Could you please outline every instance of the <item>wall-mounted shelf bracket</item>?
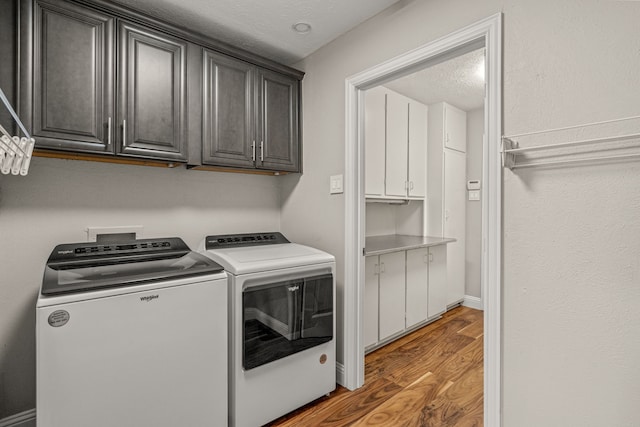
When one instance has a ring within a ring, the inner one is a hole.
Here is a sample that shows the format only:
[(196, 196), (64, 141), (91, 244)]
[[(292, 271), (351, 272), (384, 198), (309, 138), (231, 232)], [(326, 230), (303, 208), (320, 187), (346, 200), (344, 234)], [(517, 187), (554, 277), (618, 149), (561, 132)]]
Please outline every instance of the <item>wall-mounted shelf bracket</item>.
[(516, 160), (516, 154), (509, 151), (517, 147), (517, 143), (510, 139), (503, 136), (502, 141), (502, 166), (511, 169), (515, 166)]

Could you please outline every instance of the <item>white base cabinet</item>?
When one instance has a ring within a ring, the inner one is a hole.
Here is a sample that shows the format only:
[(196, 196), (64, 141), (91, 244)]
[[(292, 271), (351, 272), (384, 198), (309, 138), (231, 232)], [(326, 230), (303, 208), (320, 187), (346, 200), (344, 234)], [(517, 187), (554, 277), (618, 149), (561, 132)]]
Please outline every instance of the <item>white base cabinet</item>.
[(365, 278), (364, 301), (364, 314), (363, 318), (364, 332), (364, 344), (365, 348), (375, 345), (378, 341), (379, 307), (379, 287), (378, 274), (379, 256), (371, 256), (365, 258)]
[(379, 340), (383, 340), (401, 331), (405, 328), (405, 252), (395, 252), (379, 256)]
[(393, 340), (419, 325), (440, 315), (446, 310), (447, 290), (447, 253), (446, 244), (428, 247), (398, 251), (375, 256), (368, 256), (365, 260), (364, 325), (364, 341), (365, 349), (370, 349)]
[(405, 326), (408, 328), (415, 326), (428, 318), (428, 299), (429, 257), (429, 248), (420, 248), (406, 251), (406, 317)]
[(434, 246), (429, 248), (429, 277), (428, 306), (427, 313), (429, 318), (435, 317), (445, 312), (447, 308), (447, 264), (448, 266), (447, 257), (448, 246), (447, 245)]

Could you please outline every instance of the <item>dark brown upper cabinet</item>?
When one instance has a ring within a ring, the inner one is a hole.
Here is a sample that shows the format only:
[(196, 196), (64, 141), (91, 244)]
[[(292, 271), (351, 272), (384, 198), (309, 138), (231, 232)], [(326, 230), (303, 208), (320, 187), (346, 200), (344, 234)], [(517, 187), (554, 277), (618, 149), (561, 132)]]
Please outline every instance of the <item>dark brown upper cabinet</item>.
[(256, 157), (257, 167), (263, 169), (299, 172), (299, 101), (299, 80), (264, 69), (258, 69), (258, 132), (260, 144), (260, 153)]
[(203, 131), (202, 164), (248, 168), (253, 168), (255, 163), (255, 122), (254, 93), (255, 66), (208, 50), (204, 50), (203, 107)]
[(117, 146), (117, 153), (129, 156), (181, 161), (185, 161), (187, 156), (186, 129), (186, 43), (178, 39), (129, 23), (120, 21), (118, 25), (119, 33), (118, 116), (118, 125), (121, 131)]
[(31, 123), (38, 153), (73, 158), (86, 158), (85, 154), (98, 154), (102, 160), (124, 162), (134, 159), (155, 160), (170, 164), (184, 161), (190, 167), (272, 173), (301, 171), (300, 105), (302, 72), (256, 55), (169, 24), (108, 0), (20, 0), (20, 85), (21, 115), (26, 123)]
[[(49, 148), (66, 151), (97, 153), (171, 161), (186, 161), (186, 43), (169, 35), (126, 22), (118, 20), (117, 48), (120, 55), (116, 58), (114, 47), (116, 18), (74, 3), (57, 0), (38, 0), (35, 7), (34, 68), (34, 135), (38, 148)], [(118, 68), (116, 93), (114, 86), (114, 68)]]
[(205, 165), (287, 172), (296, 172), (300, 171), (299, 156), (299, 79), (275, 72), (205, 49), (203, 57), (203, 141), (202, 164)]
[(36, 139), (37, 147), (86, 152), (113, 152), (113, 133), (108, 124), (114, 116), (113, 66), (114, 50), (114, 18), (93, 10), (62, 1), (51, 0), (35, 2), (34, 40), (33, 135)]

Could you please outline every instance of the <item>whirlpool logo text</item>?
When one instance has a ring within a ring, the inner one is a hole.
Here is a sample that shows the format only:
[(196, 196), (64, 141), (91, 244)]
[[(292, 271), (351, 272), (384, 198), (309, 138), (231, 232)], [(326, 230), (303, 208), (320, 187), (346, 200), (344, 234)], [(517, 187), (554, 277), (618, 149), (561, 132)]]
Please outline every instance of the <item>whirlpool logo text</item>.
[(140, 297), (140, 300), (144, 302), (150, 302), (154, 300), (159, 298), (159, 295), (148, 295), (150, 296), (146, 296)]

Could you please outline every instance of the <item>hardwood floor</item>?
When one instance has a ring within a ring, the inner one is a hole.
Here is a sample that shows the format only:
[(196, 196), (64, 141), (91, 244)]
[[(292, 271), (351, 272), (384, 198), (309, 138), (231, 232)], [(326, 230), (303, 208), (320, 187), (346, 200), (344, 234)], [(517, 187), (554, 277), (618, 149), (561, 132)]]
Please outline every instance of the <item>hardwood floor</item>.
[(465, 307), (458, 307), (446, 313), (441, 320), (424, 327), (367, 355), (365, 361), (365, 386), (352, 392), (340, 386), (330, 396), (319, 399), (269, 424), (269, 427), (355, 426), (414, 427), (479, 427), (483, 425), (483, 312)]

